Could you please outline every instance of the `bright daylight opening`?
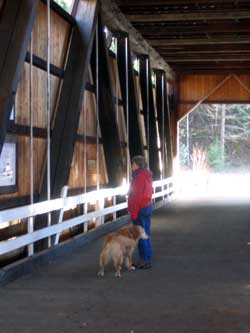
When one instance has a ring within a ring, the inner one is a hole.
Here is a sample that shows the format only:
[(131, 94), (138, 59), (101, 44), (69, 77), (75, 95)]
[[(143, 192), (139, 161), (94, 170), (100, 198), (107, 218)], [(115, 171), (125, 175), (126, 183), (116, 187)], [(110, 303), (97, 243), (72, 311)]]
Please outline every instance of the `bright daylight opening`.
[(184, 118), (179, 123), (179, 134), (178, 153), (179, 165), (177, 178), (178, 184), (179, 197), (186, 198), (202, 197), (205, 198), (226, 198), (231, 197), (238, 198), (250, 198), (250, 105), (246, 104), (201, 104), (198, 108)]
[(60, 5), (63, 9), (69, 13), (71, 13), (74, 2), (74, 0), (53, 0), (59, 5)]

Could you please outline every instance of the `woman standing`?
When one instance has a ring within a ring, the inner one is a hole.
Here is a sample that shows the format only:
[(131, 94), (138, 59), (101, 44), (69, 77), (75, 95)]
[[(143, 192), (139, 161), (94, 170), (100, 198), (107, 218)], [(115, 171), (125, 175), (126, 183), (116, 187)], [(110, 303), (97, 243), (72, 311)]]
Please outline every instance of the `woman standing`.
[(150, 236), (151, 221), (152, 211), (152, 172), (148, 169), (145, 157), (139, 155), (132, 158), (132, 181), (130, 187), (128, 201), (128, 210), (131, 215), (131, 219), (134, 225), (139, 225), (143, 227), (149, 237), (147, 240), (139, 240), (138, 247), (140, 260), (139, 264), (134, 266), (143, 269), (152, 268), (152, 250)]

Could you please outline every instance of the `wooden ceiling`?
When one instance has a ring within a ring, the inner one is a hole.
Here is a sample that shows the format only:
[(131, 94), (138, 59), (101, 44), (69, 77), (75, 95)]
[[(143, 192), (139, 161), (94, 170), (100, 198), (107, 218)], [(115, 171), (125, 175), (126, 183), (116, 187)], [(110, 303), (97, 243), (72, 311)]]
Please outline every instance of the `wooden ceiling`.
[(240, 71), (245, 72), (250, 70), (250, 1), (232, 0), (189, 0), (185, 1), (181, 0), (116, 0), (119, 7), (133, 25), (142, 35), (158, 52), (175, 71), (185, 72), (216, 71), (214, 72)]

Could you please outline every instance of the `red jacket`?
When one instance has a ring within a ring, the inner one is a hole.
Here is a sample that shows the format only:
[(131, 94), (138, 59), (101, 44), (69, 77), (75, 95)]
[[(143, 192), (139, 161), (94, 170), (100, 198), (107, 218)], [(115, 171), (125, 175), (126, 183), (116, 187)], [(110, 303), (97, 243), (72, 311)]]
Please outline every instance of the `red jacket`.
[(131, 214), (131, 218), (133, 221), (137, 219), (138, 213), (141, 208), (144, 208), (151, 204), (152, 196), (152, 172), (146, 169), (138, 169), (132, 173), (132, 181), (130, 187), (128, 201), (128, 210)]

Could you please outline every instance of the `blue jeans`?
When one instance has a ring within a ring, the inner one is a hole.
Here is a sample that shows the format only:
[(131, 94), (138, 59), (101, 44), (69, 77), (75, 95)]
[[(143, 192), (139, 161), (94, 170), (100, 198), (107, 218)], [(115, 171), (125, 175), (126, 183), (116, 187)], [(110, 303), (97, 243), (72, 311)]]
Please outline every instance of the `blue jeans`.
[(134, 225), (138, 225), (142, 226), (145, 230), (146, 234), (150, 237), (145, 240), (139, 240), (138, 245), (139, 255), (140, 259), (146, 263), (151, 263), (152, 259), (152, 249), (151, 242), (150, 238), (151, 233), (150, 229), (151, 225), (152, 205), (140, 209), (138, 215), (137, 219), (133, 222)]

